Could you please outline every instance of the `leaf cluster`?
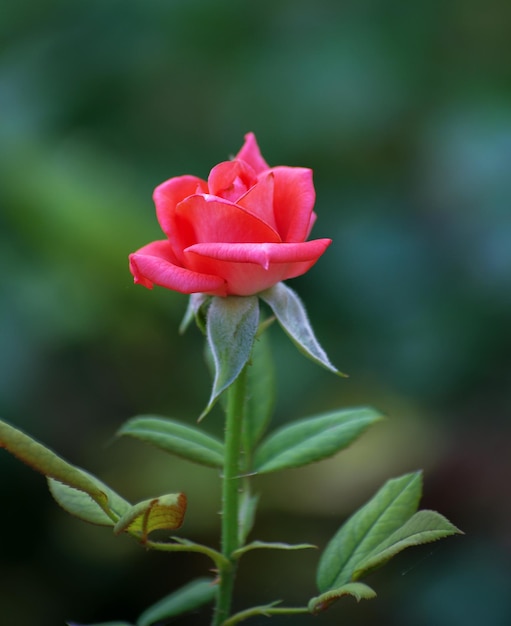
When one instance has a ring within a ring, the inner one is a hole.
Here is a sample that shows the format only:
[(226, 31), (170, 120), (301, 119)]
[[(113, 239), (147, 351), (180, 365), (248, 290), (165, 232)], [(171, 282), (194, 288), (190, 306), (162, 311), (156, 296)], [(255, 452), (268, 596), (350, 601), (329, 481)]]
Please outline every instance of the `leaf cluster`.
[[(184, 493), (169, 494), (132, 504), (90, 473), (67, 462), (45, 446), (8, 424), (0, 421), (0, 445), (46, 476), (52, 496), (68, 512), (88, 522), (111, 527), (116, 534), (127, 533), (149, 548), (165, 551), (185, 551), (202, 553), (213, 561), (215, 569), (232, 568), (243, 555), (255, 549), (297, 550), (316, 547), (306, 543), (291, 545), (282, 542), (246, 541), (254, 525), (259, 496), (252, 492), (252, 478), (257, 475), (301, 467), (330, 457), (347, 448), (372, 425), (383, 419), (382, 414), (370, 407), (345, 408), (298, 419), (273, 430), (270, 426), (274, 402), (274, 375), (268, 336), (263, 332), (273, 318), (260, 321), (259, 297), (210, 298), (192, 295), (182, 326), (183, 331), (194, 317), (207, 338), (208, 354), (213, 374), (212, 394), (200, 420), (244, 370), (248, 388), (244, 402), (239, 469), (242, 486), (238, 508), (237, 548), (227, 555), (180, 537), (171, 537), (169, 541), (159, 542), (149, 537), (154, 530), (177, 530), (183, 522), (187, 501)], [(368, 600), (377, 594), (361, 579), (406, 548), (461, 532), (441, 515), (433, 511), (417, 511), (422, 491), (422, 473), (416, 472), (390, 480), (363, 506), (342, 525), (323, 551), (319, 561), (316, 579), (319, 594), (302, 607), (280, 607), (277, 602), (244, 610), (223, 620), (222, 626), (231, 626), (256, 615), (318, 613), (345, 595)], [(194, 463), (221, 470), (226, 466), (226, 450), (224, 442), (195, 426), (157, 415), (141, 415), (128, 420), (117, 435), (131, 437)], [(341, 374), (331, 363), (315, 337), (302, 304), (294, 292), (280, 283), (259, 296), (272, 310), (274, 316), (292, 340), (307, 357), (331, 371)], [(198, 579), (166, 597), (143, 613), (134, 626), (147, 626), (215, 600), (218, 588), (211, 579)], [(133, 626), (123, 621), (95, 626)]]

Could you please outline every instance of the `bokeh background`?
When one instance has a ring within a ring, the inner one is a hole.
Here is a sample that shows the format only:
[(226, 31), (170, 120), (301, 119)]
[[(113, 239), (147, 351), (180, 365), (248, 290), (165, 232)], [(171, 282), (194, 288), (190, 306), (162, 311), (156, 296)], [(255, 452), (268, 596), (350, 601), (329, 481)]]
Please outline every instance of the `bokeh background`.
[[(186, 305), (186, 296), (134, 286), (127, 270), (127, 253), (161, 236), (151, 199), (153, 187), (172, 176), (190, 172), (206, 178), (211, 166), (237, 152), (247, 131), (255, 132), (268, 163), (313, 167), (317, 192), (315, 237), (332, 236), (333, 245), (309, 274), (291, 283), (305, 301), (316, 332), (334, 362), (351, 377), (341, 381), (299, 356), (277, 327), (271, 330), (278, 377), (275, 424), (338, 406), (372, 404), (389, 417), (338, 458), (257, 482), (264, 497), (255, 536), (268, 540), (309, 541), (323, 547), (343, 519), (390, 477), (422, 467), (425, 471), (424, 506), (440, 510), (467, 534), (408, 552), (368, 579), (380, 596), (360, 605), (348, 598), (314, 620), (314, 624), (386, 624), (400, 626), (503, 626), (511, 623), (510, 387), (511, 307), (511, 3), (503, 1), (265, 0), (256, 3), (221, 0), (87, 0), (23, 0), (2, 3), (0, 28), (0, 411), (3, 418), (37, 436), (72, 462), (90, 469), (132, 501), (183, 489), (189, 494), (189, 511), (182, 535), (215, 545), (218, 534), (218, 475), (131, 441), (115, 441), (114, 432), (129, 416), (152, 412), (194, 422), (207, 400), (210, 382), (202, 358), (202, 338), (195, 328), (181, 338), (176, 331)], [(9, 626), (54, 626), (70, 619), (83, 623), (116, 619), (135, 620), (141, 610), (176, 586), (206, 572), (210, 564), (200, 556), (147, 554), (130, 540), (70, 518), (54, 504), (42, 478), (4, 452), (0, 454), (0, 621)], [(318, 553), (270, 553), (247, 555), (240, 573), (239, 608), (279, 598), (296, 605), (315, 594), (314, 573)], [(208, 624), (208, 610), (176, 620), (176, 624)], [(203, 425), (209, 432), (221, 432), (221, 413), (215, 411)], [(312, 618), (281, 617), (271, 623), (306, 625)]]

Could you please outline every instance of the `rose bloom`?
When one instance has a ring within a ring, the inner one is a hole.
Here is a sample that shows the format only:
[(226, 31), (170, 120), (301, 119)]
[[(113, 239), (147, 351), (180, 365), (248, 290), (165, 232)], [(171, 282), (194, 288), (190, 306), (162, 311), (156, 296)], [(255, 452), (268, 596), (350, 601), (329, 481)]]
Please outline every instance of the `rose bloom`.
[(311, 169), (283, 166), (270, 168), (261, 154), (253, 133), (245, 135), (245, 143), (234, 159), (220, 163), (211, 170), (207, 181), (191, 175), (174, 177), (158, 186), (153, 195), (158, 221), (167, 239), (152, 242), (130, 255), (130, 268), (135, 282), (151, 289), (154, 284), (186, 294), (200, 292), (217, 296), (246, 296), (255, 294), (271, 287), (280, 281), (302, 275), (312, 267), (330, 244), (330, 239), (306, 240), (317, 217), (313, 211), (315, 194)]

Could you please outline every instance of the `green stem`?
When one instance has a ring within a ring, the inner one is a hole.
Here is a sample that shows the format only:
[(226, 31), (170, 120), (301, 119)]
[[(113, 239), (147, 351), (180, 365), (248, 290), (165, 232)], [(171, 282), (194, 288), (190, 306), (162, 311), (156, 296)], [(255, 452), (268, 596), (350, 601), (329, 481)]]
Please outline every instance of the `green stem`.
[(283, 607), (275, 608), (271, 605), (264, 606), (254, 607), (240, 612), (234, 615), (225, 621), (221, 626), (234, 626), (242, 621), (243, 621), (252, 617), (261, 615), (267, 617), (274, 615), (286, 615), (307, 614), (311, 614), (307, 607)]
[(228, 391), (228, 397), (225, 432), (225, 456), (223, 472), (222, 495), (222, 529), (221, 534), (222, 554), (228, 561), (219, 568), (219, 586), (212, 626), (220, 626), (229, 616), (236, 569), (236, 562), (232, 555), (238, 548), (238, 524), (240, 473), (240, 459), (244, 403), (245, 399), (246, 369), (245, 367)]

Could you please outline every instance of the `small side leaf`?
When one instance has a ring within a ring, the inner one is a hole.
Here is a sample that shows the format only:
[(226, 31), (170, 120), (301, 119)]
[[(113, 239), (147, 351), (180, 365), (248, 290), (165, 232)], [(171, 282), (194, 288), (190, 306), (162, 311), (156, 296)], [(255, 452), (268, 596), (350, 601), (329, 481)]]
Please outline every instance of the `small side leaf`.
[(203, 465), (219, 468), (223, 467), (224, 449), (223, 443), (218, 439), (205, 433), (197, 428), (169, 419), (155, 416), (138, 416), (127, 421), (118, 432), (118, 435), (126, 435), (151, 444), (165, 451)]
[(376, 592), (366, 584), (358, 582), (351, 582), (340, 587), (324, 593), (317, 597), (311, 599), (308, 605), (308, 608), (311, 613), (316, 614), (326, 609), (334, 602), (343, 596), (350, 595), (356, 598), (358, 602), (362, 599), (371, 599), (376, 597)]
[(316, 548), (318, 547), (314, 545), (305, 543), (301, 544), (290, 544), (279, 542), (272, 542), (254, 541), (236, 550), (232, 554), (233, 558), (238, 559), (247, 552), (258, 549), (274, 549), (288, 551)]
[(115, 522), (131, 508), (131, 504), (120, 496), (106, 485), (90, 474), (85, 472), (91, 480), (95, 482), (100, 490), (107, 495), (109, 508), (114, 515), (107, 515), (101, 507), (86, 493), (64, 484), (51, 478), (47, 478), (49, 489), (56, 502), (65, 510), (69, 513), (87, 522), (94, 524), (108, 526), (114, 526)]
[(408, 547), (424, 544), (455, 534), (463, 533), (438, 512), (429, 510), (421, 510), (416, 513), (397, 530), (375, 548), (357, 567), (353, 574), (353, 579), (357, 579), (383, 565), (395, 555)]
[(136, 626), (150, 626), (155, 623), (187, 612), (195, 609), (205, 604), (213, 601), (217, 592), (217, 587), (213, 584), (213, 579), (205, 578), (200, 578), (191, 582), (165, 597), (144, 611), (137, 620)]
[(317, 584), (320, 591), (325, 592), (341, 587), (352, 580), (353, 574), (376, 547), (386, 540), (416, 513), (422, 489), (421, 472), (415, 472), (386, 482), (369, 502), (348, 519), (329, 543), (323, 553), (318, 567)]
[(170, 494), (141, 502), (131, 507), (119, 520), (114, 527), (114, 531), (117, 535), (124, 531), (140, 535), (142, 542), (146, 541), (148, 536), (152, 531), (159, 530), (171, 530), (179, 528), (182, 524), (186, 508), (187, 502), (185, 494), (179, 493), (177, 494)]
[(356, 439), (372, 424), (382, 419), (382, 415), (373, 409), (363, 407), (331, 412), (300, 420), (281, 428), (267, 438), (256, 451), (254, 463), (254, 470), (259, 473), (264, 473), (289, 468), (299, 467), (331, 456), (350, 445)]
[(249, 359), (257, 330), (259, 318), (259, 305), (257, 296), (243, 297), (231, 296), (226, 298), (214, 297), (209, 307), (207, 317), (207, 339), (213, 358), (215, 370), (212, 392), (208, 404), (199, 419), (203, 418), (211, 409), (222, 392), (228, 388), (238, 376)]
[(328, 370), (339, 375), (344, 376), (331, 362), (316, 338), (306, 312), (305, 307), (295, 292), (281, 282), (269, 289), (258, 294), (271, 308), (281, 326), (302, 353), (310, 359)]

